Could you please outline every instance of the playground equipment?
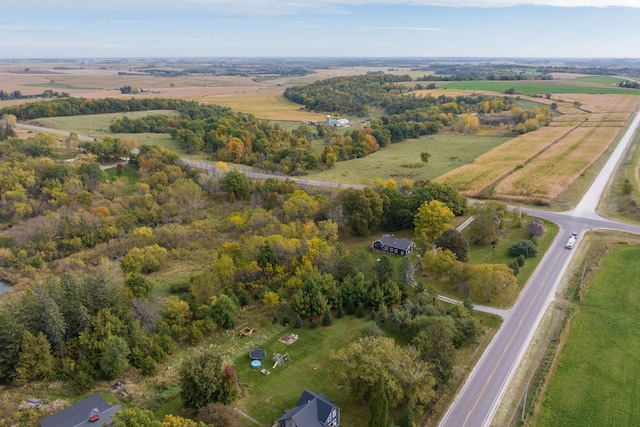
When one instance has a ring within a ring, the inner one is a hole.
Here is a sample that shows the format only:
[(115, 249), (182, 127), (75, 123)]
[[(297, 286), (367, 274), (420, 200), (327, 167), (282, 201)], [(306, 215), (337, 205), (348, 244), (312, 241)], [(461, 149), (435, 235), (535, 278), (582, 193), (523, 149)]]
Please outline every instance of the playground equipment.
[(249, 355), (250, 359), (255, 360), (260, 360), (264, 359), (265, 356), (266, 358), (266, 351), (263, 349), (254, 349), (250, 351)]
[(289, 355), (288, 353), (282, 354), (278, 353), (274, 353), (273, 358), (274, 363), (273, 368), (274, 369), (279, 366), (284, 366), (287, 360), (289, 360)]
[(261, 367), (261, 361), (259, 360), (252, 360), (251, 362), (251, 366), (253, 369), (257, 369)]

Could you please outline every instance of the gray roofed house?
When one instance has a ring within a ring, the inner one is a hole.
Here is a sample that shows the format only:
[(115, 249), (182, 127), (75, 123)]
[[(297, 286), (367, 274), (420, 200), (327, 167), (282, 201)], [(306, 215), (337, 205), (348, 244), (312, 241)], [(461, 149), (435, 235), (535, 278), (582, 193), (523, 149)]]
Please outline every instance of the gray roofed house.
[(98, 393), (95, 394), (68, 407), (63, 410), (56, 413), (39, 421), (40, 427), (94, 427), (106, 425), (109, 426), (112, 424), (111, 416), (122, 409), (119, 405), (112, 406), (103, 399)]
[(377, 240), (371, 245), (372, 249), (399, 255), (404, 256), (409, 254), (415, 246), (414, 242), (409, 239), (405, 238), (396, 238), (394, 235), (384, 234)]
[(340, 408), (336, 406), (334, 401), (322, 394), (305, 390), (302, 394), (295, 408), (285, 411), (284, 415), (277, 421), (281, 427), (338, 427), (340, 423)]

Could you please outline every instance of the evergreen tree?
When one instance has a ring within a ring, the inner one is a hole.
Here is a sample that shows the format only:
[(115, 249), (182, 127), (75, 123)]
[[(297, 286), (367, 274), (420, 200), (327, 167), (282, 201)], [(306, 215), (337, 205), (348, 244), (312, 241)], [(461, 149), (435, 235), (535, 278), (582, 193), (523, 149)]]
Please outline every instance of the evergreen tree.
[(387, 427), (388, 423), (388, 399), (386, 395), (383, 377), (379, 376), (370, 392), (369, 401), (370, 418), (368, 423), (369, 427)]
[(363, 304), (359, 304), (356, 310), (355, 314), (357, 318), (363, 318), (365, 314), (364, 309), (362, 305)]
[(44, 334), (41, 332), (34, 336), (30, 331), (24, 331), (20, 354), (16, 368), (17, 377), (16, 382), (23, 383), (31, 381), (52, 379), (54, 374), (55, 359), (51, 353), (51, 347)]
[(322, 325), (324, 326), (328, 326), (332, 325), (333, 321), (332, 315), (330, 310), (329, 307), (327, 307), (324, 314), (322, 321)]
[(295, 328), (300, 329), (302, 326), (302, 320), (299, 314), (296, 317), (295, 323), (294, 326)]
[(275, 312), (272, 318), (272, 324), (277, 324), (279, 320), (277, 312), (276, 314)]
[(341, 302), (338, 306), (337, 314), (336, 315), (339, 319), (344, 317), (344, 313), (342, 304)]
[(347, 299), (346, 307), (346, 311), (347, 315), (352, 315), (354, 314), (356, 310), (353, 300), (349, 299)]

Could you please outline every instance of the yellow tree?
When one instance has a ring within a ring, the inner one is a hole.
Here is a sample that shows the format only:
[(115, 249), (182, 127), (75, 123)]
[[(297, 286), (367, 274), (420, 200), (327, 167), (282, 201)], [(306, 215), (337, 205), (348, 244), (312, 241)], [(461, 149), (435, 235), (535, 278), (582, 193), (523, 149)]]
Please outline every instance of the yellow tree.
[(494, 297), (503, 294), (506, 296), (510, 293), (515, 292), (517, 285), (516, 278), (513, 274), (513, 270), (504, 264), (479, 264), (474, 266), (471, 276), (471, 294), (488, 302), (492, 302)]
[(437, 200), (431, 200), (422, 204), (418, 210), (414, 220), (415, 230), (416, 235), (424, 235), (428, 242), (434, 242), (450, 225), (455, 215), (447, 205)]

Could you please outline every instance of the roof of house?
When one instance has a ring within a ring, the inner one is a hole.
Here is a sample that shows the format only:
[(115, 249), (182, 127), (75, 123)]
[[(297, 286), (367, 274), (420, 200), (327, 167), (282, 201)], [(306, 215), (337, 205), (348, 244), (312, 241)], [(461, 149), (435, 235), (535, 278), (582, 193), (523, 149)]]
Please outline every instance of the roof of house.
[(378, 240), (382, 245), (404, 250), (409, 251), (413, 244), (412, 240), (405, 238), (397, 238), (392, 235), (384, 234)]
[(295, 408), (286, 411), (280, 420), (292, 419), (298, 427), (324, 427), (322, 423), (326, 421), (333, 408), (337, 408), (334, 401), (322, 394), (305, 390), (302, 394)]
[[(86, 427), (90, 426), (95, 427), (105, 424), (109, 425), (112, 423), (111, 416), (122, 409), (119, 405), (111, 406), (97, 393), (68, 407), (63, 410), (56, 413), (39, 421), (40, 427)], [(95, 422), (90, 422), (89, 417), (94, 409), (97, 409), (99, 413), (99, 420)]]

